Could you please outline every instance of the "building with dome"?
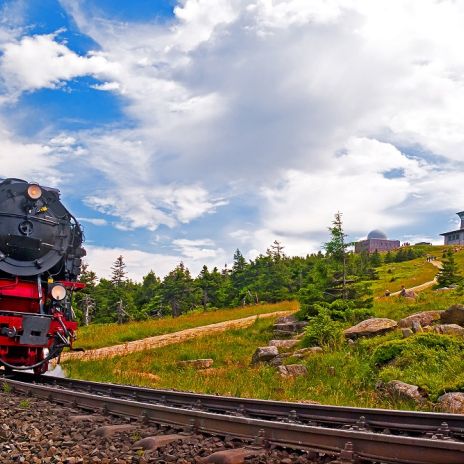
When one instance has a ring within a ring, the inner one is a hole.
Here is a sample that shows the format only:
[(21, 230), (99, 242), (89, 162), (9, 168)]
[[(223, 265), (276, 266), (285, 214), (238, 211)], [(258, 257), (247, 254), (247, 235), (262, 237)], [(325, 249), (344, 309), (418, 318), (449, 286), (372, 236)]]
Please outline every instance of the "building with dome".
[(400, 240), (389, 240), (384, 232), (380, 230), (376, 229), (368, 233), (367, 239), (355, 243), (355, 252), (360, 253), (364, 251), (370, 253), (372, 253), (376, 251), (381, 252), (391, 251), (400, 247)]

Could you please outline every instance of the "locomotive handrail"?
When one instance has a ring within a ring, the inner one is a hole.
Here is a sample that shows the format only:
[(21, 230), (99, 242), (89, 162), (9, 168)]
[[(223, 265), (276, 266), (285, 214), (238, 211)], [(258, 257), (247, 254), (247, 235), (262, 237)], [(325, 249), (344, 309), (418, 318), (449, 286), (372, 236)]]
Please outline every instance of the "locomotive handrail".
[(33, 220), (44, 223), (50, 225), (56, 226), (62, 223), (66, 223), (66, 221), (62, 220), (55, 220), (47, 219), (45, 218), (32, 215), (24, 214), (9, 213), (5, 212), (0, 212), (0, 216), (8, 217), (12, 217), (20, 219), (26, 219)]
[(39, 317), (52, 318), (53, 316), (54, 315), (35, 313), (28, 312), (12, 311), (4, 310), (0, 310), (0, 315), (13, 316), (23, 317), (25, 315), (33, 317)]

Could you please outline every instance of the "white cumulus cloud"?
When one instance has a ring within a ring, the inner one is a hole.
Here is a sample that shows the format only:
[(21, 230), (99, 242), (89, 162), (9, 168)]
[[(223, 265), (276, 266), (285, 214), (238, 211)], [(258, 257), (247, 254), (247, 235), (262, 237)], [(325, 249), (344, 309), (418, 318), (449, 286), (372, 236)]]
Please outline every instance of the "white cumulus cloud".
[(118, 65), (109, 62), (106, 57), (99, 53), (95, 52), (85, 56), (81, 56), (71, 50), (64, 44), (57, 42), (55, 33), (47, 35), (24, 36), (18, 41), (5, 43), (2, 47), (2, 56), (0, 60), (0, 72), (5, 86), (10, 93), (15, 94), (25, 91), (29, 91), (44, 88), (52, 88), (67, 80), (86, 75), (103, 76), (118, 74)]

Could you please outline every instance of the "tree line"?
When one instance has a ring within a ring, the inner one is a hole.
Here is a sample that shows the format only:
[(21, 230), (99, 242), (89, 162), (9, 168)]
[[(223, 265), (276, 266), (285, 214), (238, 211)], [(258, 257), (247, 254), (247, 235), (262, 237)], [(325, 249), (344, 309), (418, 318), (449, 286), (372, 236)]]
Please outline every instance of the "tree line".
[(267, 302), (271, 303), (299, 298), (304, 318), (316, 314), (322, 308), (331, 308), (334, 316), (338, 313), (344, 317), (355, 318), (367, 313), (372, 305), (370, 282), (378, 277), (376, 269), (383, 263), (415, 258), (417, 252), (411, 248), (382, 256), (378, 252), (356, 254), (348, 250), (353, 244), (347, 241), (342, 226), (341, 216), (338, 212), (330, 229), (330, 239), (324, 246), (322, 251), (304, 256), (286, 256), (283, 245), (276, 240), (265, 252), (254, 259), (248, 261), (238, 249), (234, 252), (232, 265), (221, 268), (204, 266), (195, 278), (182, 261), (162, 279), (153, 270), (144, 276), (142, 282), (135, 282), (128, 278), (123, 256), (119, 256), (111, 267), (111, 279), (99, 278), (88, 266), (84, 265), (80, 279), (87, 287), (74, 295), (74, 307), (78, 318), (82, 324), (91, 323), (124, 322), (130, 320), (142, 320), (170, 314), (175, 317), (193, 310), (207, 310)]

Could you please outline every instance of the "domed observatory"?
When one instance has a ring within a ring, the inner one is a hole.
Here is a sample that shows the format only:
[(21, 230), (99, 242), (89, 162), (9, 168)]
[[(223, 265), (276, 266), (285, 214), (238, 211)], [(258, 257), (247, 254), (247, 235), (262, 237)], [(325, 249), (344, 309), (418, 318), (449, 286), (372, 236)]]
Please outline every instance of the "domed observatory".
[(369, 253), (372, 253), (376, 251), (380, 252), (384, 252), (396, 249), (400, 247), (400, 240), (389, 240), (386, 234), (382, 231), (378, 229), (370, 231), (366, 238), (368, 239), (360, 241), (355, 244), (355, 252), (358, 253), (365, 251)]

